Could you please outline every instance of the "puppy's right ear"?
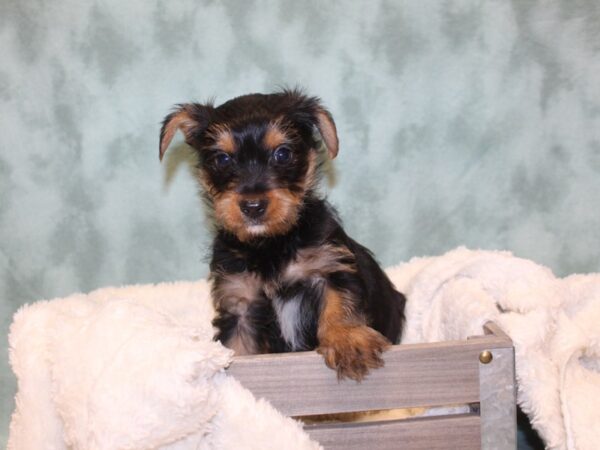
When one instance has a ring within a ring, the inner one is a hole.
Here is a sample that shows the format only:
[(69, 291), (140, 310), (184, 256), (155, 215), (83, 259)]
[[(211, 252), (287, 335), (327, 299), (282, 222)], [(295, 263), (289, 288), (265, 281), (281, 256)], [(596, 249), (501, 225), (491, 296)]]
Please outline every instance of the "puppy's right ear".
[(162, 159), (177, 130), (181, 130), (184, 135), (186, 143), (190, 145), (206, 130), (210, 121), (210, 113), (214, 107), (195, 103), (177, 105), (176, 109), (164, 119), (160, 134), (160, 139), (159, 158)]

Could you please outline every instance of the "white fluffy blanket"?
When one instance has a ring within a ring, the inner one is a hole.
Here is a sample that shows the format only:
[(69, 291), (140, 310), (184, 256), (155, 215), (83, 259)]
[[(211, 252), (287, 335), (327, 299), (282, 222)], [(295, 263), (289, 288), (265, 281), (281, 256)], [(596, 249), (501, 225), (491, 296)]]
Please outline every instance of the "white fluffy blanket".
[(212, 340), (212, 310), (207, 281), (100, 289), (87, 295), (80, 294), (23, 307), (16, 315), (10, 333), (10, 361), (18, 380), (16, 407), (11, 420), (8, 450), (152, 450), (157, 449), (170, 450), (273, 449), (314, 450), (322, 448), (309, 439), (298, 423), (282, 415), (264, 400), (257, 400), (234, 379), (225, 375), (223, 370), (230, 362), (232, 352)]
[[(87, 295), (80, 294), (26, 306), (16, 314), (10, 336), (10, 360), (19, 383), (15, 409), (11, 423), (8, 450), (74, 449), (318, 449), (297, 423), (274, 410), (267, 402), (256, 399), (223, 371), (232, 356), (228, 350), (210, 340), (212, 310), (206, 281), (103, 289)], [(596, 449), (600, 440), (600, 316), (600, 275), (574, 276), (557, 280), (549, 270), (507, 253), (472, 251), (461, 248), (439, 257), (417, 259), (387, 271), (396, 285), (408, 295), (405, 343), (457, 339), (480, 333), (486, 320), (495, 320), (515, 341), (519, 402), (550, 449)]]

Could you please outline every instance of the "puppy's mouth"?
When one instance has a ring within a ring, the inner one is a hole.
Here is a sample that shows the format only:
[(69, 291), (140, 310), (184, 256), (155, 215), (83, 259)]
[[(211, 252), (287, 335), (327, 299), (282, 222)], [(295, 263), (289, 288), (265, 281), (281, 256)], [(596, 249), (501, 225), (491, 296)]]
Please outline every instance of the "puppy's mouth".
[(262, 223), (251, 223), (246, 225), (246, 230), (249, 235), (254, 236), (262, 236), (268, 234), (268, 226)]
[(296, 224), (300, 207), (303, 199), (286, 189), (280, 188), (271, 190), (258, 196), (244, 196), (231, 192), (226, 193), (215, 199), (215, 217), (220, 225), (237, 236), (242, 241), (246, 241), (261, 237), (275, 236), (285, 234)]
[(269, 229), (268, 225), (270, 215), (273, 209), (273, 205), (269, 206), (269, 199), (265, 197), (266, 198), (258, 198), (244, 199), (239, 202), (239, 207), (242, 219), (244, 223), (246, 232), (251, 236), (260, 236), (268, 234)]

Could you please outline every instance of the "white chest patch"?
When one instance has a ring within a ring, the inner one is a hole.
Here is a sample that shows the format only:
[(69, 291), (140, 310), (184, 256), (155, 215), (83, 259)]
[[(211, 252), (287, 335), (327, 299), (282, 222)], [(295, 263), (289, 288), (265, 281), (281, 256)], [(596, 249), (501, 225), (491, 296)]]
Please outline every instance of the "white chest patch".
[(300, 305), (302, 300), (302, 296), (298, 296), (287, 299), (276, 298), (273, 303), (276, 314), (279, 322), (282, 335), (285, 341), (291, 346), (292, 350), (297, 350), (303, 347), (304, 343), (301, 331), (302, 317), (300, 317)]

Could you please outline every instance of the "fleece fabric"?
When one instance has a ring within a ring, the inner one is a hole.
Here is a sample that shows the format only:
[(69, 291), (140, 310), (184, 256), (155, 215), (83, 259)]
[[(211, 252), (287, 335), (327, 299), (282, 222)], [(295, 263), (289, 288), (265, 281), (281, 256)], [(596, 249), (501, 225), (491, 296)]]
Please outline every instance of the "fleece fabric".
[[(320, 449), (320, 445), (310, 440), (299, 423), (282, 415), (264, 400), (257, 399), (224, 371), (232, 356), (231, 351), (212, 341), (210, 286), (204, 281), (112, 288), (24, 306), (15, 316), (10, 335), (10, 362), (19, 383), (10, 429), (8, 450), (159, 449), (176, 450), (199, 449)], [(410, 343), (460, 339), (480, 333), (484, 323), (493, 319), (515, 342), (518, 401), (550, 450), (592, 450), (600, 440), (600, 292), (600, 274), (576, 275), (558, 280), (548, 269), (505, 252), (475, 251), (459, 248), (439, 257), (419, 258), (387, 270), (396, 287), (407, 294), (407, 323), (402, 343)]]

